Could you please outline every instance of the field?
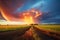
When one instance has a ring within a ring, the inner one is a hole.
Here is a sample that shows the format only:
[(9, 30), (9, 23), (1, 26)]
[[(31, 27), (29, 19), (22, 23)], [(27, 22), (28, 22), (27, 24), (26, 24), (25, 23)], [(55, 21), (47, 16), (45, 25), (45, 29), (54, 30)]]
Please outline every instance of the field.
[(41, 29), (48, 30), (56, 31), (60, 32), (60, 25), (58, 24), (41, 24), (37, 26), (37, 27)]
[[(38, 25), (32, 24), (34, 25), (0, 25), (0, 40), (38, 40), (36, 39), (41, 40), (56, 40), (54, 39), (59, 40), (60, 40), (60, 25), (54, 24), (36, 24)], [(49, 32), (49, 30), (50, 30), (50, 31)]]
[[(60, 25), (58, 24), (37, 24), (39, 25), (34, 25), (41, 29), (48, 30), (60, 31)], [(0, 31), (12, 30), (20, 29), (25, 28), (31, 26), (29, 25), (0, 25)]]
[(4, 31), (15, 30), (19, 30), (17, 29), (21, 30), (20, 29), (28, 28), (28, 25), (0, 25), (0, 31)]

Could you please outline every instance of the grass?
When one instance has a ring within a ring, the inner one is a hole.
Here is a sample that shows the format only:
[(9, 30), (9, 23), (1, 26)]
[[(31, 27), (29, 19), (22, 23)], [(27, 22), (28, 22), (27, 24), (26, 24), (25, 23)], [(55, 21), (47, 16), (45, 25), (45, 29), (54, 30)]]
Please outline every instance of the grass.
[(58, 24), (41, 24), (39, 25), (38, 26), (38, 27), (46, 30), (51, 30), (56, 31), (60, 31), (60, 25)]
[(29, 26), (27, 25), (0, 25), (0, 31), (5, 31), (10, 30), (14, 30), (26, 28)]
[[(22, 29), (25, 28), (29, 27), (29, 25), (0, 25), (0, 31), (12, 30)], [(45, 30), (49, 30), (60, 31), (60, 25), (58, 24), (40, 24), (35, 26), (39, 27), (37, 28), (41, 28)]]

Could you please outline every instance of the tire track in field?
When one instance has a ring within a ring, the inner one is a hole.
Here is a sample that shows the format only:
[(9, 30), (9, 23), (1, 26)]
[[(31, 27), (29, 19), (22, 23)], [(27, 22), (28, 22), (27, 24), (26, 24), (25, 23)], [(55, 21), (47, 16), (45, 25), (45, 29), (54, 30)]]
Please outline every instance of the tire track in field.
[(34, 28), (36, 33), (43, 39), (41, 40), (60, 40), (60, 34), (50, 31), (46, 30), (40, 29), (34, 26), (33, 28)]

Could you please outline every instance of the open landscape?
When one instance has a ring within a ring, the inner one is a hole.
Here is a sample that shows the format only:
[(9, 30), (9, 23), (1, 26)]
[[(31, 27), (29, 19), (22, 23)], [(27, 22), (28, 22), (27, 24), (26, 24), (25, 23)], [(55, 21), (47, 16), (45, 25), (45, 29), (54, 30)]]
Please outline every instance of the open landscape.
[(60, 40), (60, 25), (54, 24), (36, 24), (38, 25), (33, 24), (31, 25), (0, 25), (0, 40)]
[(50, 30), (58, 32), (60, 32), (60, 24), (41, 24), (36, 26), (39, 28), (41, 28), (45, 30)]
[(29, 27), (28, 25), (0, 25), (0, 31), (4, 31), (13, 30), (23, 29)]
[(60, 40), (60, 0), (0, 0), (0, 40)]

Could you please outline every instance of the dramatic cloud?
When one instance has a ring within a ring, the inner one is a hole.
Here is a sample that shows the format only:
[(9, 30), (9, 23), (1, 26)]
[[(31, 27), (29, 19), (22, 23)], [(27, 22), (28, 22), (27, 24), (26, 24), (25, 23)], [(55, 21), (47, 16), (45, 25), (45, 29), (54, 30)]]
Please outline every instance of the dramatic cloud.
[[(37, 18), (37, 22), (38, 21), (42, 23), (60, 23), (60, 0), (0, 0), (0, 7), (1, 7), (5, 10), (9, 10), (6, 12), (10, 14), (8, 15), (11, 15), (15, 17), (15, 18), (19, 18), (19, 14), (24, 11), (26, 11), (32, 9), (32, 8), (40, 10), (42, 12), (42, 16)], [(0, 19), (4, 19), (2, 18), (0, 17)]]

